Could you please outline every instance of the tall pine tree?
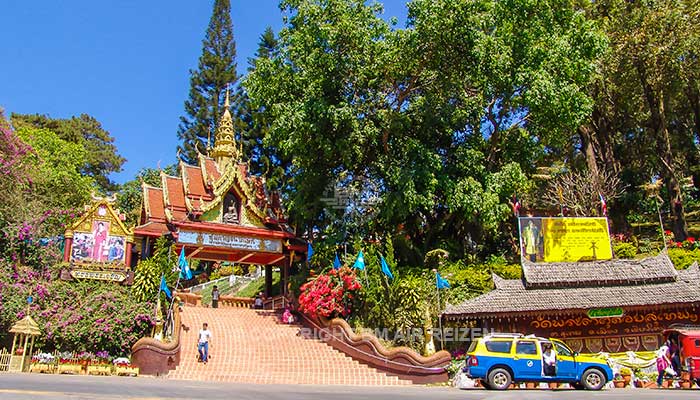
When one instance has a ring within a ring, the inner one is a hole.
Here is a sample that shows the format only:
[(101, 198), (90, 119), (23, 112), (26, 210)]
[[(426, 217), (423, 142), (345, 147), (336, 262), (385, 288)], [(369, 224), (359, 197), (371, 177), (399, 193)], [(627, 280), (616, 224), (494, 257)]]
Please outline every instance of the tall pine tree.
[(231, 84), (233, 97), (231, 98), (232, 114), (237, 115), (236, 110), (239, 106), (240, 99), (235, 88), (238, 82), (239, 77), (236, 71), (236, 52), (231, 17), (230, 0), (215, 0), (213, 12), (203, 43), (202, 55), (200, 56), (197, 70), (191, 70), (189, 99), (185, 103), (185, 115), (181, 117), (178, 132), (178, 138), (183, 141), (178, 147), (182, 157), (188, 163), (197, 163), (197, 150), (204, 153), (207, 143), (207, 139), (211, 131), (211, 138), (213, 142), (219, 118), (223, 113), (223, 104), (227, 85)]

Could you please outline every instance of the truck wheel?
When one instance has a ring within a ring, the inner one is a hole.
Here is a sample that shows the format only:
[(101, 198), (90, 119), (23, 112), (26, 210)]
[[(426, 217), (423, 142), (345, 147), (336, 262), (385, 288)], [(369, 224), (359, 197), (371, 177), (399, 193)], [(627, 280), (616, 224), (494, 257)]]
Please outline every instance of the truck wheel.
[(599, 390), (603, 387), (606, 382), (606, 380), (602, 373), (598, 370), (594, 369), (590, 369), (585, 371), (581, 379), (581, 383), (585, 389), (590, 390)]
[(488, 384), (492, 389), (497, 390), (505, 390), (511, 385), (512, 379), (510, 372), (508, 370), (501, 368), (496, 368), (489, 373), (488, 378)]

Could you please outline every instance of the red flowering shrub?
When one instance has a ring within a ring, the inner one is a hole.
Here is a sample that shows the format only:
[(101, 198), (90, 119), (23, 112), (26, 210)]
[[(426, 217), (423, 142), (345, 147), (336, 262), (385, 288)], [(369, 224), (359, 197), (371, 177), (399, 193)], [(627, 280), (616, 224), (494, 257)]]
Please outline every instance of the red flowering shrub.
[(299, 297), (299, 310), (304, 313), (312, 317), (322, 316), (323, 317), (346, 316), (350, 314), (352, 301), (356, 299), (361, 286), (356, 276), (355, 271), (347, 267), (344, 267), (338, 270), (333, 269), (324, 274), (320, 274), (314, 279), (301, 286), (301, 293)]

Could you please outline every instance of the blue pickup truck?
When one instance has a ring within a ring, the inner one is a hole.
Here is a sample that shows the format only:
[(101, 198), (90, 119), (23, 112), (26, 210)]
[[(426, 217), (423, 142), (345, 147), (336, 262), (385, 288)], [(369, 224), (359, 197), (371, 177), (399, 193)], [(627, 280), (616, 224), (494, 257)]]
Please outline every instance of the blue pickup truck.
[[(474, 340), (467, 352), (465, 372), (471, 379), (479, 379), (486, 389), (505, 390), (514, 382), (550, 382), (569, 383), (576, 389), (599, 390), (609, 381), (613, 379), (613, 372), (609, 365), (604, 360), (588, 356), (583, 356), (573, 351), (563, 341), (519, 334), (495, 334)], [(554, 375), (545, 375), (543, 367), (543, 347), (544, 343), (551, 344), (556, 356), (556, 366)]]

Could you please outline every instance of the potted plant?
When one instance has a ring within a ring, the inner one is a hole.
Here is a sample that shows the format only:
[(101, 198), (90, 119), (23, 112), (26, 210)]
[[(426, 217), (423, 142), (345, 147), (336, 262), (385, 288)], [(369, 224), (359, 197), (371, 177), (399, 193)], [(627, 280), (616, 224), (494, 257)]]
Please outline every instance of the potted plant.
[(617, 388), (624, 388), (626, 385), (624, 378), (619, 374), (616, 374), (613, 380), (614, 386)]
[(82, 371), (82, 366), (80, 360), (74, 356), (74, 354), (67, 352), (63, 352), (58, 354), (58, 374), (80, 374)]
[(87, 373), (94, 375), (110, 375), (112, 367), (110, 363), (110, 358), (108, 352), (104, 351), (97, 351), (94, 356), (87, 368)]
[(115, 367), (115, 374), (117, 375), (138, 376), (139, 372), (139, 368), (132, 366), (129, 359), (125, 357), (119, 357), (112, 360)]
[(30, 372), (53, 373), (55, 368), (55, 364), (56, 358), (52, 354), (48, 353), (41, 353), (32, 357), (30, 369)]
[(632, 372), (630, 368), (624, 367), (620, 369), (620, 374), (622, 377), (626, 385), (629, 385), (631, 381), (631, 376)]

